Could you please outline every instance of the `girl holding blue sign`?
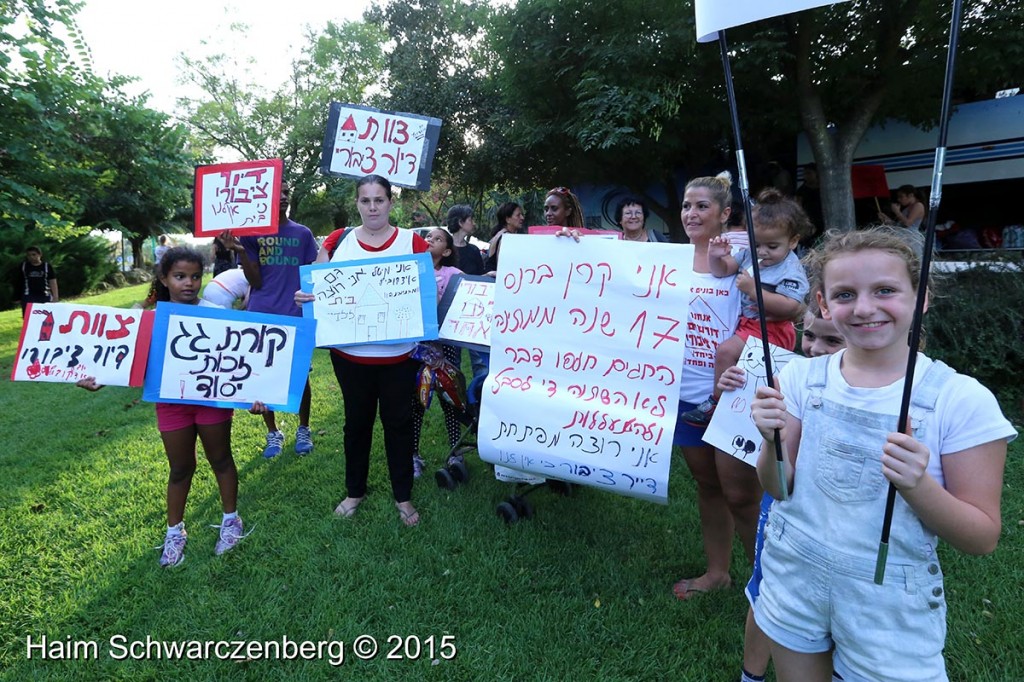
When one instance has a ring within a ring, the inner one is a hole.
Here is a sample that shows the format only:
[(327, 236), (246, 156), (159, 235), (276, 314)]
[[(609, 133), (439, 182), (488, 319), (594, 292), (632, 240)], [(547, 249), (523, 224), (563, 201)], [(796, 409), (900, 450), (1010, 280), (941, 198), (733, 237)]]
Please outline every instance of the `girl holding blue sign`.
[[(214, 554), (220, 555), (230, 550), (245, 536), (242, 521), (237, 512), (238, 479), (236, 466), (232, 456), (230, 439), (233, 410), (215, 407), (172, 403), (156, 403), (157, 422), (170, 468), (167, 487), (167, 529), (159, 563), (166, 568), (183, 563), (187, 535), (183, 521), (184, 510), (196, 465), (196, 436), (202, 441), (206, 457), (216, 478), (222, 504), (223, 516)], [(203, 256), (189, 247), (173, 247), (166, 251), (157, 268), (156, 300), (184, 304), (198, 305), (204, 266)], [(79, 387), (92, 391), (102, 388), (92, 376), (76, 382)], [(252, 408), (256, 412), (262, 411), (262, 405), (258, 403)]]

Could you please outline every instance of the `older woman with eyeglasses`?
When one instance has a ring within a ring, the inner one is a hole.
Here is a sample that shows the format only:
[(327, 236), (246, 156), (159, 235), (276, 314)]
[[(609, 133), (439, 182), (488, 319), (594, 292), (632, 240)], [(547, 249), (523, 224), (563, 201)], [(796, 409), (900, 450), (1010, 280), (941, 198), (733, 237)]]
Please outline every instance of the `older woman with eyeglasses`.
[(544, 214), (547, 225), (552, 226), (559, 226), (571, 228), (584, 228), (583, 212), (578, 199), (569, 188), (557, 187), (548, 191), (544, 204)]
[(632, 196), (627, 196), (618, 203), (616, 210), (616, 223), (622, 228), (622, 237), (624, 241), (647, 242), (668, 242), (661, 232), (646, 227), (646, 220), (649, 216), (649, 211), (642, 199)]

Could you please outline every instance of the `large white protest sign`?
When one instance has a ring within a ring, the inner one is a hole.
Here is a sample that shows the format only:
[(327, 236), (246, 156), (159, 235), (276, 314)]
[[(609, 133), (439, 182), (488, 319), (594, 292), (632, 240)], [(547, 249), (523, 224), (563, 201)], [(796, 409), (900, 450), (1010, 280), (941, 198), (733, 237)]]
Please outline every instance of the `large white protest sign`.
[(73, 383), (92, 375), (102, 385), (141, 386), (145, 371), (152, 325), (152, 313), (140, 310), (64, 303), (34, 303), (27, 309), (11, 376), (14, 381)]
[[(737, 365), (746, 372), (746, 382), (742, 388), (723, 393), (710, 423), (703, 437), (704, 441), (752, 466), (756, 466), (762, 438), (750, 416), (750, 406), (758, 386), (769, 385), (761, 339), (749, 336)], [(769, 344), (772, 368), (776, 374), (790, 361), (798, 356), (794, 353)]]
[(762, 0), (733, 0), (727, 3), (720, 0), (695, 0), (696, 33), (698, 42), (709, 42), (716, 39), (719, 31), (775, 16), (779, 16), (831, 4), (836, 4), (836, 0), (780, 0), (773, 2)]
[(142, 399), (149, 401), (207, 405), (228, 408), (248, 408), (257, 400), (276, 411), (298, 412), (312, 357), (314, 321), (303, 318), (161, 302), (156, 309), (149, 366)]
[(693, 249), (691, 245), (631, 243), (601, 239), (574, 240), (547, 236), (506, 235), (502, 241), (502, 272), (497, 279), (491, 334), (490, 371), (483, 392), (477, 444), (482, 459), (495, 465), (665, 503), (687, 319)]
[(314, 294), (314, 300), (303, 305), (303, 315), (317, 320), (316, 347), (340, 347), (364, 344), (392, 344), (438, 338), (437, 310), (437, 290), (432, 261), (428, 254), (423, 253), (303, 266), (299, 268), (302, 291)]
[(461, 346), (489, 353), (491, 327), (494, 301), (495, 281), (491, 278), (479, 276), (455, 275), (451, 279), (439, 305), (439, 312), (441, 319), (439, 326), (439, 338), (452, 345)]

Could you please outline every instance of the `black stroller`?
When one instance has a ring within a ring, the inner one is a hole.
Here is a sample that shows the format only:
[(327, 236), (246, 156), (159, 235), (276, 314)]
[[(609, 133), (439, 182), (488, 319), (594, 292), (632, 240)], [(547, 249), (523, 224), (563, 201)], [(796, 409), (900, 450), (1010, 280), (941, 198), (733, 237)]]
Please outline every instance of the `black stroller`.
[(508, 525), (523, 519), (529, 520), (533, 518), (534, 512), (533, 506), (526, 496), (542, 488), (546, 488), (557, 494), (568, 497), (572, 495), (574, 488), (573, 484), (556, 479), (549, 478), (537, 483), (516, 482), (513, 494), (497, 505), (496, 512)]
[[(457, 443), (451, 448), (446, 465), (435, 472), (435, 480), (439, 488), (451, 491), (469, 480), (469, 472), (465, 462), (465, 455), (475, 450), (481, 398), (486, 375), (473, 379), (467, 390), (466, 408), (457, 415), (464, 428)], [(496, 513), (508, 524), (514, 523), (521, 519), (531, 519), (534, 515), (534, 508), (526, 496), (538, 489), (545, 487), (558, 494), (568, 496), (573, 492), (572, 484), (555, 479), (548, 479), (541, 483), (515, 483), (515, 492), (496, 506)]]
[(455, 445), (450, 450), (445, 467), (438, 469), (435, 473), (435, 480), (439, 488), (452, 491), (460, 484), (468, 481), (469, 477), (468, 469), (465, 463), (465, 455), (476, 449), (476, 440), (481, 396), (486, 375), (482, 375), (471, 381), (466, 391), (467, 397), (465, 409), (457, 414), (458, 421), (464, 426), (461, 436)]

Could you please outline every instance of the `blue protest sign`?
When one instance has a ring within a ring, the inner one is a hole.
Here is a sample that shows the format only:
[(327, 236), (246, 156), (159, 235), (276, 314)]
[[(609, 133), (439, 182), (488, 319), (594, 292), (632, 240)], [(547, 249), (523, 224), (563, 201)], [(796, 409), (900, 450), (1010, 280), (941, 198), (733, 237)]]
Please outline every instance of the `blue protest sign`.
[(171, 303), (159, 303), (156, 309), (149, 361), (142, 398), (146, 401), (206, 405), (227, 408), (248, 408), (257, 400), (276, 411), (298, 412), (312, 357), (316, 321), (302, 318)]
[(361, 260), (300, 266), (301, 291), (314, 294), (316, 300), (303, 305), (303, 316), (317, 320), (315, 346), (320, 347), (341, 347), (365, 344), (392, 344), (438, 339), (437, 306), (437, 290), (432, 261), (428, 253), (391, 256)]

